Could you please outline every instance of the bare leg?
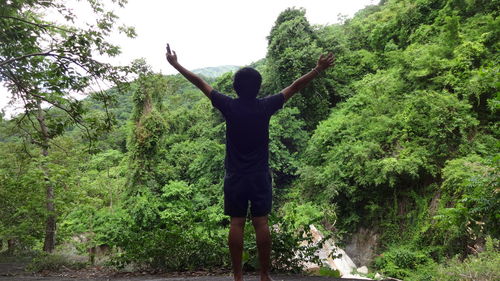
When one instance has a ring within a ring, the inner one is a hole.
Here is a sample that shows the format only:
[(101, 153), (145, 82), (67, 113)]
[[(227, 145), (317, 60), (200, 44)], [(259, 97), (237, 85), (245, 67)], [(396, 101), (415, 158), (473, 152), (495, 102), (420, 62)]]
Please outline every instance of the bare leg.
[(261, 217), (256, 217), (252, 218), (252, 222), (255, 229), (258, 252), (260, 267), (260, 281), (268, 281), (272, 280), (269, 275), (270, 269), (271, 240), (269, 228), (268, 223), (268, 216), (263, 216)]
[(243, 233), (246, 217), (231, 217), (230, 230), (229, 232), (228, 243), (230, 251), (232, 263), (234, 278), (235, 281), (242, 281), (243, 279), (242, 263), (243, 241), (243, 237), (244, 233)]

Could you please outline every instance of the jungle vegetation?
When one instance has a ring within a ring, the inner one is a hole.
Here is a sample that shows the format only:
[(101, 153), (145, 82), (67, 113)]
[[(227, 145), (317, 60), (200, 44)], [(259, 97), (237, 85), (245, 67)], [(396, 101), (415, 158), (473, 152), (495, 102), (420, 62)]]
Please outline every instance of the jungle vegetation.
[[(294, 98), (270, 121), (270, 161), (275, 189), (272, 221), (280, 231), (273, 231), (273, 262), (276, 270), (296, 270), (303, 257), (295, 255), (303, 228), (312, 223), (346, 243), (360, 228), (371, 229), (379, 235), (375, 258), (369, 266), (376, 272), (406, 280), (493, 280), (499, 277), (500, 252), (499, 126), (500, 0), (383, 0), (334, 25), (311, 26), (303, 9), (291, 7), (280, 14), (270, 32), (266, 58), (249, 64), (264, 74), (261, 96), (277, 93), (314, 66), (320, 53), (334, 52), (336, 64)], [(37, 11), (50, 6), (66, 14), (66, 10), (55, 1), (19, 0), (3, 2), (0, 17), (0, 78), (23, 105), (23, 112), (11, 119), (0, 118), (0, 238), (11, 252), (42, 251), (50, 252), (79, 234), (87, 237), (80, 250), (105, 244), (116, 250), (111, 264), (118, 266), (129, 264), (166, 270), (187, 270), (230, 267), (226, 244), (228, 218), (223, 215), (222, 189), (225, 121), (204, 96), (179, 75), (154, 74), (142, 60), (123, 68), (97, 62), (92, 56), (91, 49), (114, 56), (120, 48), (105, 42), (117, 19), (95, 1), (89, 1), (101, 19), (97, 26), (87, 30), (45, 22)], [(214, 78), (206, 77), (217, 90), (234, 96), (231, 71)], [(87, 99), (77, 100), (68, 93), (83, 92), (98, 79), (110, 80), (115, 87), (89, 93)], [(249, 268), (257, 266), (251, 228), (246, 228), (245, 263)], [(120, 29), (132, 37), (136, 33), (125, 25)], [(40, 39), (51, 37), (51, 51)], [(133, 81), (123, 78), (133, 72)]]

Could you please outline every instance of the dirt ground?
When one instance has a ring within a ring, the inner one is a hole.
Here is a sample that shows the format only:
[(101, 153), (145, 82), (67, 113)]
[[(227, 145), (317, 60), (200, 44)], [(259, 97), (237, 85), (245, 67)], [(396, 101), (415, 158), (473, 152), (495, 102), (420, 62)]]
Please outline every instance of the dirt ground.
[(22, 275), (26, 274), (25, 268), (28, 263), (26, 262), (20, 262), (11, 261), (7, 262), (0, 262), (0, 278), (6, 277), (7, 276), (18, 275)]
[[(36, 280), (51, 281), (81, 281), (85, 280), (114, 281), (232, 281), (232, 277), (228, 276), (209, 276), (187, 277), (160, 277), (156, 276), (126, 277), (108, 277), (86, 278), (75, 278), (69, 277), (49, 276), (45, 277), (41, 276), (0, 276), (0, 280), (32, 281)], [(310, 276), (283, 276), (273, 276), (275, 281), (358, 281), (362, 279), (344, 279)], [(258, 276), (245, 276), (244, 280), (251, 281), (259, 281)]]
[[(86, 280), (105, 281), (231, 281), (233, 280), (229, 273), (219, 273), (215, 275), (205, 276), (195, 276), (198, 275), (204, 275), (204, 273), (193, 273), (186, 275), (167, 274), (151, 275), (144, 273), (137, 272), (133, 273), (119, 273), (108, 271), (104, 268), (94, 267), (76, 271), (74, 270), (63, 270), (60, 272), (43, 272), (34, 274), (26, 271), (27, 262), (11, 261), (0, 262), (0, 281), (33, 281), (37, 280), (50, 281), (82, 281)], [(275, 281), (359, 281), (362, 279), (344, 279), (313, 276), (289, 275), (277, 275), (273, 277)], [(255, 275), (248, 275), (243, 278), (247, 281), (257, 281), (260, 279)]]

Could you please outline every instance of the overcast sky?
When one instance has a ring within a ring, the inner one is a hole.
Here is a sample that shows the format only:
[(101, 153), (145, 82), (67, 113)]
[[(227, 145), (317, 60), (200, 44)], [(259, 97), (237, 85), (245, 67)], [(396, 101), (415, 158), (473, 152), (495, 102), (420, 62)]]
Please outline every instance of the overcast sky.
[[(289, 7), (302, 7), (306, 9), (306, 16), (311, 24), (325, 25), (336, 23), (339, 14), (351, 17), (359, 10), (370, 4), (377, 4), (378, 0), (257, 0), (250, 1), (235, 0), (129, 0), (125, 8), (114, 10), (122, 23), (135, 27), (138, 35), (134, 40), (118, 34), (112, 36), (111, 41), (121, 46), (123, 52), (119, 57), (112, 60), (113, 63), (126, 64), (136, 58), (145, 58), (148, 64), (152, 66), (153, 70), (167, 74), (175, 73), (174, 69), (168, 65), (165, 59), (165, 46), (167, 41), (177, 53), (179, 62), (189, 69), (223, 65), (246, 65), (265, 57), (267, 46), (266, 39), (279, 13)], [(6, 89), (0, 87), (0, 109), (5, 107), (10, 96)], [(80, 18), (90, 20), (93, 15), (76, 5), (79, 11), (75, 11)], [(6, 108), (7, 113), (13, 109)]]

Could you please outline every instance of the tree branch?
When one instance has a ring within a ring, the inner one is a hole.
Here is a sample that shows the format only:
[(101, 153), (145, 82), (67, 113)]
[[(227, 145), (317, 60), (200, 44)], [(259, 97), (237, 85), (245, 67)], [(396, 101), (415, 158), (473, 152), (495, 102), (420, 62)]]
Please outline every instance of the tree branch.
[[(33, 90), (29, 90), (23, 87), (23, 85), (16, 79), (14, 74), (9, 70), (8, 69), (9, 75), (7, 75), (14, 83), (19, 90), (25, 93), (25, 95), (30, 95), (36, 98), (46, 102), (62, 110), (68, 114), (70, 118), (74, 121), (76, 126), (82, 127), (84, 128), (89, 140), (89, 151), (90, 151), (92, 144), (92, 138), (90, 132), (90, 131), (87, 126), (86, 126), (72, 114), (69, 110), (65, 108), (61, 105), (55, 102), (48, 100), (44, 97), (33, 93)], [(27, 111), (25, 114), (28, 118), (37, 132), (40, 133), (36, 128), (36, 127), (33, 123)], [(24, 100), (25, 104), (27, 104), (27, 100)]]
[(26, 146), (26, 141), (24, 138), (23, 143), (23, 149), (26, 154), (31, 158), (35, 158), (33, 157), (35, 156), (31, 155)]
[(51, 50), (44, 52), (34, 53), (23, 55), (22, 56), (9, 59), (0, 62), (0, 67), (2, 67), (13, 62), (27, 58), (36, 56), (40, 56), (53, 57), (61, 59), (65, 59), (77, 65), (81, 68), (86, 72), (90, 74), (94, 77), (92, 73), (89, 68), (83, 65), (79, 62), (73, 58), (67, 56), (54, 53), (52, 52), (55, 50)]
[(45, 30), (48, 28), (53, 28), (61, 30), (66, 32), (71, 33), (72, 31), (62, 28), (61, 27), (49, 24), (42, 24), (36, 23), (23, 19), (15, 17), (9, 16), (0, 16), (0, 18), (12, 19), (15, 20), (20, 21), (24, 23), (38, 27)]
[(8, 64), (13, 62), (16, 61), (26, 58), (36, 56), (52, 56), (55, 54), (49, 53), (52, 51), (47, 51), (49, 52), (37, 53), (27, 54), (22, 56), (9, 59), (5, 60), (0, 62), (0, 67), (1, 67)]
[(78, 125), (82, 127), (86, 130), (87, 135), (89, 138), (89, 140), (92, 144), (90, 132), (87, 126), (84, 125), (81, 121), (74, 117), (70, 110), (69, 110), (65, 108), (59, 104), (55, 102), (52, 102), (48, 100), (44, 97), (36, 94), (30, 93), (28, 94), (30, 95), (41, 100), (46, 102), (62, 110), (68, 114), (70, 118), (74, 121), (76, 125)]
[[(41, 134), (41, 132), (40, 132), (35, 124), (31, 118), (29, 114), (25, 113), (33, 128), (38, 134)], [(29, 135), (31, 136), (32, 134), (23, 129), (20, 125), (19, 129), (20, 128), (24, 131)], [(31, 137), (32, 143), (34, 143), (38, 145), (37, 141), (32, 139)]]

